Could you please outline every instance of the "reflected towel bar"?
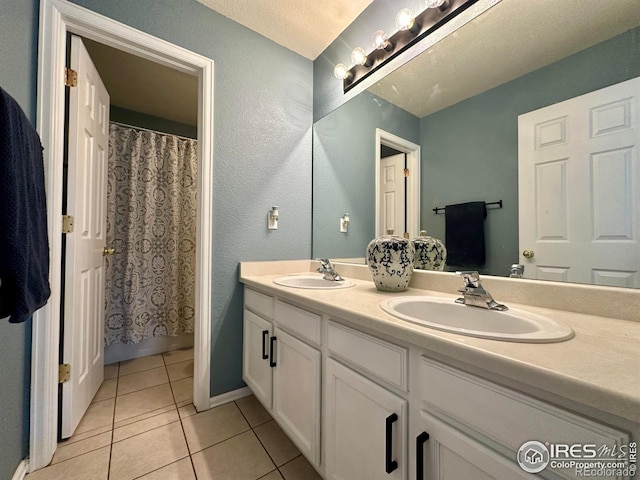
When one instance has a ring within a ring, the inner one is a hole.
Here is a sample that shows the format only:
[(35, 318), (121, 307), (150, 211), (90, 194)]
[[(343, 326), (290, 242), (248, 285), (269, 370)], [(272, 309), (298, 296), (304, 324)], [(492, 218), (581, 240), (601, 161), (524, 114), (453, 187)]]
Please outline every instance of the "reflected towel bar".
[[(498, 205), (498, 208), (503, 208), (503, 201), (501, 200), (494, 202), (485, 202), (485, 205)], [(437, 214), (441, 211), (445, 211), (445, 207), (438, 207), (431, 209)]]

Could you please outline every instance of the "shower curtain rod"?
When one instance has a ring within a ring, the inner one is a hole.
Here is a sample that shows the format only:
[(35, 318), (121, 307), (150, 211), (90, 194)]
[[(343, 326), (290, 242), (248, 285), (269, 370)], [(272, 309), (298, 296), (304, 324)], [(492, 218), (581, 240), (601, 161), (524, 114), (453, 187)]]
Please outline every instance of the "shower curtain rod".
[(110, 123), (112, 123), (123, 127), (146, 131), (166, 135), (174, 136), (181, 139), (190, 140), (197, 140), (197, 138), (193, 138), (160, 131), (146, 128), (138, 126), (127, 124), (120, 122), (110, 120)]

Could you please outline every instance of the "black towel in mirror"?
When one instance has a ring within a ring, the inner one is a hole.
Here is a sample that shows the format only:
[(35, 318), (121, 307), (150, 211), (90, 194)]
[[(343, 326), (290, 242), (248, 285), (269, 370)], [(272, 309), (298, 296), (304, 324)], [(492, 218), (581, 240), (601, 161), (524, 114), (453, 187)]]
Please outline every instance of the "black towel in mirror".
[(485, 253), (484, 220), (487, 216), (486, 203), (482, 202), (471, 202), (453, 205), (446, 205), (445, 210), (445, 243), (447, 250), (447, 265), (454, 266), (458, 268), (477, 268), (485, 265)]

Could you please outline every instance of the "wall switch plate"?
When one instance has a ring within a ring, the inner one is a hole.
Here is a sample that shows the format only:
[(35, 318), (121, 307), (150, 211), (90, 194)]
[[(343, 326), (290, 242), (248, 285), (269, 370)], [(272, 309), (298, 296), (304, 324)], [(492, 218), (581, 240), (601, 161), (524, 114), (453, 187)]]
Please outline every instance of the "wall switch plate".
[(267, 218), (267, 225), (269, 230), (274, 230), (278, 229), (278, 217), (279, 219), (278, 207), (274, 206), (271, 210), (268, 211)]

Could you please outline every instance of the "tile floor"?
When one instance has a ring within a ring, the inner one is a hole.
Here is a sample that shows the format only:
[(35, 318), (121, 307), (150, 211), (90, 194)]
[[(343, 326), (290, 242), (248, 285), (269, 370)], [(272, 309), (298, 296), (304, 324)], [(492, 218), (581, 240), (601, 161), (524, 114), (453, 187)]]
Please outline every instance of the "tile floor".
[(192, 403), (193, 379), (193, 349), (186, 349), (105, 366), (105, 380), (73, 436), (60, 443), (50, 466), (28, 475), (25, 480), (195, 480), (321, 480), (316, 472), (252, 395), (198, 414)]

